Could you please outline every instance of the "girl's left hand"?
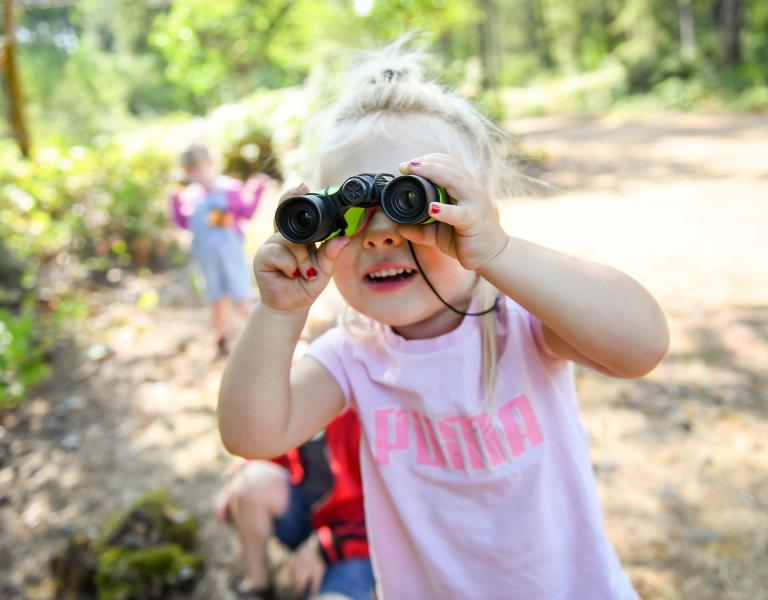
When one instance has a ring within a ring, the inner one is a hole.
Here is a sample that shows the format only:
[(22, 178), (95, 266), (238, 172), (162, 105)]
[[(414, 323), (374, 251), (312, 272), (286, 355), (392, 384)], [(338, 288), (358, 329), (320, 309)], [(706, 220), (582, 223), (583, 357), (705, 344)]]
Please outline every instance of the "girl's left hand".
[(455, 157), (447, 154), (435, 153), (421, 156), (399, 166), (401, 173), (421, 176), (444, 188), (455, 204), (432, 203), (429, 209), (430, 216), (439, 222), (428, 225), (400, 225), (399, 230), (403, 237), (417, 244), (433, 245), (449, 255), (458, 259), (464, 268), (477, 271), (481, 270), (506, 247), (509, 238), (500, 226), (497, 211), (488, 193)]

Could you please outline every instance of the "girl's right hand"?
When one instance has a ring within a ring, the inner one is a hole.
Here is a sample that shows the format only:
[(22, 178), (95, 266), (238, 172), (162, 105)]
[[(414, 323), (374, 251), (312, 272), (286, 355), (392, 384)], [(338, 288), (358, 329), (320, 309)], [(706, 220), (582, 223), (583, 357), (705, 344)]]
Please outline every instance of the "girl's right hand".
[[(323, 243), (317, 248), (312, 244), (303, 245), (290, 242), (279, 233), (275, 233), (260, 247), (254, 258), (253, 267), (260, 293), (260, 302), (276, 311), (285, 312), (308, 309), (326, 286), (331, 276), (336, 262), (341, 252), (349, 242), (349, 238), (340, 236)], [(288, 191), (281, 197), (280, 203), (290, 197), (304, 194), (311, 191), (302, 183), (298, 188)]]

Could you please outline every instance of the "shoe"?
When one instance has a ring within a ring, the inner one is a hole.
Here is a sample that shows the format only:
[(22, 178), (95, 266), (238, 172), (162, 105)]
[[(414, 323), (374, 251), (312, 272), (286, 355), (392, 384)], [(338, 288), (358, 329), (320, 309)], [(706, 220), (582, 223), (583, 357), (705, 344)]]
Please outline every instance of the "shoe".
[(275, 588), (271, 583), (264, 586), (255, 587), (245, 584), (246, 578), (242, 576), (233, 576), (230, 580), (229, 587), (239, 600), (275, 600)]
[(228, 344), (226, 337), (222, 335), (218, 338), (216, 342), (217, 352), (217, 357), (225, 356), (229, 353), (229, 349)]

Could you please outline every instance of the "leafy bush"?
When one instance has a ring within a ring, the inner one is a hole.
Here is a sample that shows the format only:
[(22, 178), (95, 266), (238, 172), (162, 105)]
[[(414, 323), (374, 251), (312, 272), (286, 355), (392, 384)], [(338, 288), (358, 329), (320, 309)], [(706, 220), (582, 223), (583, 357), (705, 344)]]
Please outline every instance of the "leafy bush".
[(35, 317), (29, 313), (16, 316), (9, 311), (0, 309), (0, 407), (12, 405), (18, 402), (24, 395), (28, 388), (38, 383), (50, 374), (50, 368), (45, 359), (45, 344), (41, 343)]
[(149, 493), (124, 512), (112, 516), (95, 539), (79, 534), (74, 535), (62, 552), (52, 557), (50, 565), (55, 581), (55, 596), (63, 598), (97, 597), (102, 600), (157, 599), (190, 597), (201, 578), (205, 565), (197, 540), (198, 524), (194, 516), (173, 503), (163, 489)]

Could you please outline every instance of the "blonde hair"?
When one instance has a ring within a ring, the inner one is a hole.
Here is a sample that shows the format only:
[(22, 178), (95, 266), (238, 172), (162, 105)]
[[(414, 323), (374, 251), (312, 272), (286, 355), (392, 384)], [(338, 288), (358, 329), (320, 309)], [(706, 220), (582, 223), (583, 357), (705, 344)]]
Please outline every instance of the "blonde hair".
[[(460, 158), (469, 172), (478, 179), (485, 182), (492, 198), (511, 192), (516, 182), (510, 163), (512, 154), (508, 137), (467, 100), (424, 76), (422, 67), (430, 58), (424, 52), (407, 49), (410, 39), (397, 42), (377, 52), (360, 53), (357, 67), (349, 71), (346, 93), (322, 117), (321, 132), (313, 136), (314, 154), (312, 162), (316, 184), (323, 186), (339, 183), (328, 179), (328, 173), (342, 173), (344, 157), (377, 137), (390, 135), (395, 122), (409, 116), (417, 116), (432, 140)], [(482, 354), (482, 379), (486, 409), (490, 407), (496, 382), (499, 349), (496, 311), (492, 311), (480, 318)], [(357, 335), (376, 332), (382, 325), (348, 308), (342, 316), (342, 325)], [(500, 292), (479, 276), (474, 292), (477, 308), (484, 309), (493, 305)]]

